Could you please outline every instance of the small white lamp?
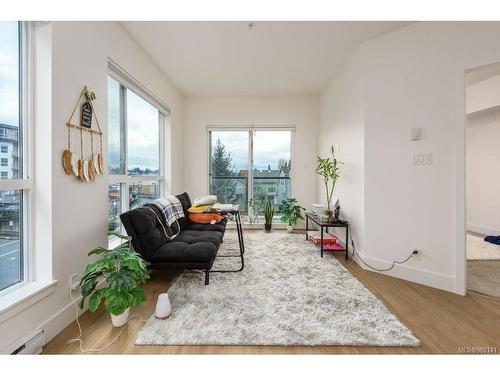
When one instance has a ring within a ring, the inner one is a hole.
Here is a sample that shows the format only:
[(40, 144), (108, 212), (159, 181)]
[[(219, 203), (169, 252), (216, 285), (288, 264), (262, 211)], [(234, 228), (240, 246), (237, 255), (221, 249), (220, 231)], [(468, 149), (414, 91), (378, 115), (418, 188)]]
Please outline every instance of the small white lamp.
[(158, 319), (168, 319), (171, 313), (171, 305), (169, 300), (168, 293), (161, 293), (158, 297), (155, 312), (155, 317)]

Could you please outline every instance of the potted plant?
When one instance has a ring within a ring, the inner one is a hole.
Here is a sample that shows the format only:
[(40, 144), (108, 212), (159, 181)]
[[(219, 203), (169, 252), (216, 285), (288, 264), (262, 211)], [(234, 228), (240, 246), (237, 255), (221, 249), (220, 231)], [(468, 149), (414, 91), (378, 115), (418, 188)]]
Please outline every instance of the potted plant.
[(325, 185), (327, 204), (327, 208), (324, 213), (330, 218), (332, 217), (332, 209), (331, 205), (335, 186), (337, 180), (339, 176), (339, 165), (343, 163), (338, 161), (335, 157), (335, 151), (332, 145), (330, 150), (331, 154), (331, 157), (322, 158), (319, 156), (317, 156), (317, 160), (318, 164), (316, 169), (316, 173), (322, 177)]
[(287, 232), (290, 233), (293, 231), (293, 227), (299, 220), (304, 218), (303, 217), (300, 210), (305, 210), (305, 208), (300, 206), (295, 198), (290, 197), (283, 200), (279, 208), (282, 213), (280, 220), (287, 224)]
[(270, 200), (268, 198), (267, 200), (264, 207), (265, 229), (265, 230), (268, 234), (271, 230), (272, 222), (274, 214), (274, 207)]
[[(116, 328), (127, 323), (130, 307), (136, 307), (146, 300), (145, 292), (137, 285), (145, 283), (149, 276), (145, 261), (138, 254), (131, 250), (130, 243), (131, 238), (115, 233), (109, 233), (126, 241), (113, 249), (98, 247), (89, 252), (88, 256), (98, 255), (99, 259), (87, 266), (80, 282), (82, 299), (79, 307), (83, 308), (85, 301), (88, 300), (88, 310), (95, 312), (102, 301), (111, 316), (112, 323)], [(106, 281), (105, 285), (99, 287), (99, 281)]]

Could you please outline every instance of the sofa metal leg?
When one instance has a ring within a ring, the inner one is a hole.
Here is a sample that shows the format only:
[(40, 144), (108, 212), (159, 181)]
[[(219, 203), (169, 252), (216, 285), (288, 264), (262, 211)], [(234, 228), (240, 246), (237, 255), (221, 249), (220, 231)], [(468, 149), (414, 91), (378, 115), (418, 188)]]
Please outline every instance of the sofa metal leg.
[(209, 285), (209, 270), (206, 270), (205, 273), (205, 285)]

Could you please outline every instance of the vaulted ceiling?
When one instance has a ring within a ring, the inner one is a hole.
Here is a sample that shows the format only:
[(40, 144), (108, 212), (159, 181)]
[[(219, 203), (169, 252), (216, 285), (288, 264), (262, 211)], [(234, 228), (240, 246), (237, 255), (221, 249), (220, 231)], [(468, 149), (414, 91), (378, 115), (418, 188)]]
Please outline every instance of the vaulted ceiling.
[(122, 22), (123, 26), (157, 64), (164, 73), (185, 96), (267, 96), (316, 94), (332, 77), (336, 71), (362, 42), (404, 26), (408, 22), (332, 22), (325, 22)]

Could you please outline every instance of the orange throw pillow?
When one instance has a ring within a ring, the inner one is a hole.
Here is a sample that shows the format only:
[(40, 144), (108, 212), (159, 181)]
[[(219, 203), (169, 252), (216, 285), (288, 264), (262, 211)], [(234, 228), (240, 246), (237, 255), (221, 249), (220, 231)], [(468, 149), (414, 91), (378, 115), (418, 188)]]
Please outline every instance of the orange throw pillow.
[(208, 224), (215, 220), (216, 223), (218, 223), (224, 219), (224, 216), (221, 215), (217, 213), (189, 213), (189, 220), (195, 223)]

